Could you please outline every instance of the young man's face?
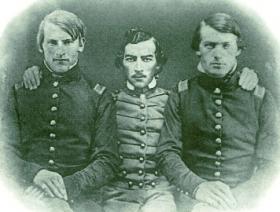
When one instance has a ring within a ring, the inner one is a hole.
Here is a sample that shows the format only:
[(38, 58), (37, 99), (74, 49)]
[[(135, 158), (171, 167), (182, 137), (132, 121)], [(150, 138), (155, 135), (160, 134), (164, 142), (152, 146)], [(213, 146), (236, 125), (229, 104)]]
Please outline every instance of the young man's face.
[(157, 63), (155, 55), (155, 52), (156, 48), (153, 40), (149, 38), (149, 40), (137, 43), (138, 44), (127, 44), (125, 48), (123, 63), (124, 70), (126, 74), (127, 79), (134, 87), (139, 89), (146, 88), (152, 80), (156, 72), (157, 67)]
[(78, 60), (79, 52), (82, 52), (84, 47), (84, 41), (79, 42), (79, 39), (73, 40), (69, 34), (61, 29), (60, 27), (51, 23), (46, 22), (44, 28), (44, 39), (42, 45), (43, 52), (45, 61), (51, 69), (55, 72), (67, 72)]
[(231, 33), (223, 33), (218, 31), (207, 25), (201, 26), (201, 41), (199, 46), (199, 50), (196, 54), (200, 56), (200, 61), (203, 68), (207, 74), (213, 77), (220, 78), (224, 77), (228, 72), (230, 72), (236, 63), (236, 58), (241, 52), (237, 45), (237, 36)]

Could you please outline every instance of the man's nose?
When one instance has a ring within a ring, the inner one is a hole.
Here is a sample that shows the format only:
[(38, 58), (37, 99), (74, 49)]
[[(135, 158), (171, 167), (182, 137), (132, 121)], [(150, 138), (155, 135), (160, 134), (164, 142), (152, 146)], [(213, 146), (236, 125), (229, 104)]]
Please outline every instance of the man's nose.
[(60, 43), (58, 43), (56, 50), (56, 55), (59, 57), (61, 57), (65, 55), (66, 54), (66, 50), (64, 44)]
[(135, 71), (139, 72), (143, 71), (142, 61), (141, 60), (137, 60), (135, 64)]
[(224, 54), (224, 50), (221, 46), (217, 46), (213, 49), (212, 54), (215, 59), (221, 59)]

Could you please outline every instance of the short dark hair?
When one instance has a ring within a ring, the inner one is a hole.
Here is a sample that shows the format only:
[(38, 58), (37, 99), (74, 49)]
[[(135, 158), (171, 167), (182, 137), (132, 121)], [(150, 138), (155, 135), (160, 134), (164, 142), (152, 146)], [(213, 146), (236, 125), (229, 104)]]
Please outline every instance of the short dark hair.
[(40, 52), (42, 52), (42, 44), (44, 40), (44, 31), (45, 23), (51, 23), (59, 27), (64, 31), (70, 35), (73, 40), (76, 40), (78, 37), (81, 41), (81, 39), (85, 39), (86, 29), (85, 25), (84, 24), (80, 18), (73, 13), (67, 11), (61, 10), (55, 10), (49, 14), (44, 17), (39, 26), (39, 29), (37, 35), (37, 45)]
[(241, 38), (241, 33), (240, 28), (237, 22), (229, 15), (225, 13), (216, 13), (211, 15), (205, 19), (201, 21), (194, 32), (193, 38), (192, 39), (191, 48), (196, 51), (198, 51), (201, 40), (200, 30), (203, 25), (207, 25), (220, 32), (225, 33), (231, 33), (237, 36), (238, 40), (237, 39), (237, 44), (239, 49), (245, 49), (246, 47), (242, 39)]
[(140, 28), (133, 28), (128, 30), (125, 34), (124, 39), (121, 46), (119, 51), (116, 56), (115, 60), (115, 64), (117, 68), (119, 68), (123, 67), (123, 60), (124, 56), (125, 48), (128, 44), (135, 44), (152, 39), (155, 45), (156, 50), (155, 51), (155, 55), (157, 63), (157, 65), (161, 68), (159, 68), (157, 73), (158, 73), (162, 70), (162, 66), (167, 62), (167, 57), (164, 52), (158, 40), (151, 33)]

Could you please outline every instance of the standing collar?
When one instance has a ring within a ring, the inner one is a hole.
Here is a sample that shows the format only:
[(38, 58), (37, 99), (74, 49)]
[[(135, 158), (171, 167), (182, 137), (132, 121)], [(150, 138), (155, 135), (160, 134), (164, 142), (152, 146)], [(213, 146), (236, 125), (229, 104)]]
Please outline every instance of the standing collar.
[(50, 68), (45, 62), (41, 65), (43, 72), (43, 79), (50, 80), (54, 78), (57, 80), (64, 82), (68, 82), (75, 81), (79, 80), (81, 78), (81, 74), (80, 69), (78, 63), (71, 67), (71, 69), (66, 72), (62, 73), (56, 73), (52, 70)]

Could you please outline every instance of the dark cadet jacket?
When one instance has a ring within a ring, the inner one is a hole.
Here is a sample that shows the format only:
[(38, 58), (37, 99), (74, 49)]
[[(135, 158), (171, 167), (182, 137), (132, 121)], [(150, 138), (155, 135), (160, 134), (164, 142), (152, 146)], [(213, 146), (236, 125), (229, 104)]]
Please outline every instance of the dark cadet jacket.
[(61, 76), (55, 76), (44, 66), (41, 67), (43, 75), (40, 86), (34, 90), (25, 89), (22, 85), (16, 84), (14, 92), (14, 106), (15, 112), (13, 121), (10, 121), (11, 125), (17, 125), (19, 129), (19, 136), (14, 132), (9, 138), (7, 142), (6, 154), (12, 163), (9, 169), (16, 175), (27, 185), (31, 183), (34, 177), (41, 169), (45, 169), (59, 173), (63, 178), (69, 198), (74, 198), (80, 195), (80, 192), (92, 188), (97, 188), (108, 182), (115, 174), (118, 161), (117, 147), (114, 140), (116, 127), (113, 108), (111, 102), (112, 100), (111, 95), (107, 94), (104, 87), (96, 85), (93, 89), (83, 77), (78, 65), (73, 68)]
[(117, 91), (113, 94), (113, 98), (115, 101), (117, 125), (117, 142), (119, 146), (119, 152), (121, 161), (120, 170), (117, 180), (114, 184), (120, 187), (132, 189), (144, 189), (156, 187), (160, 183), (162, 187), (164, 183), (169, 185), (165, 177), (159, 177), (159, 173), (156, 168), (155, 156), (159, 138), (164, 119), (163, 115), (165, 106), (170, 92), (161, 88), (156, 87), (150, 89), (146, 92), (139, 93), (125, 88)]
[(181, 81), (170, 97), (166, 107), (165, 116), (165, 122), (161, 134), (158, 151), (159, 167), (169, 180), (177, 186), (181, 192), (193, 194), (194, 190), (198, 185), (206, 180), (213, 181), (222, 181), (232, 188), (250, 179), (254, 172), (260, 161), (276, 161), (279, 148), (279, 137), (276, 127), (276, 120), (277, 112), (275, 104), (269, 91), (258, 85), (254, 91), (244, 91), (238, 84), (238, 80), (239, 72), (237, 71), (223, 79), (217, 79), (209, 77), (202, 73), (190, 80)]

